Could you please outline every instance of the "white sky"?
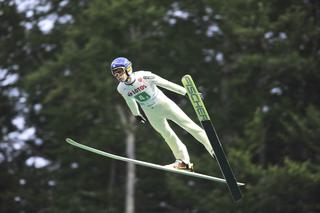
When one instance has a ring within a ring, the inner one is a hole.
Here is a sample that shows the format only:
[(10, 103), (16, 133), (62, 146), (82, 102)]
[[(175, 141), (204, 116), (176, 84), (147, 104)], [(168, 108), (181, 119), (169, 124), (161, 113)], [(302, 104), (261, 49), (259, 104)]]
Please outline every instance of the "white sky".
[(51, 163), (50, 161), (42, 157), (38, 156), (33, 156), (29, 158), (26, 161), (26, 165), (32, 167), (39, 168), (43, 168), (47, 166)]
[[(34, 15), (34, 12), (48, 12), (51, 8), (51, 4), (47, 4), (45, 5), (41, 4), (41, 0), (14, 0), (17, 6), (18, 11), (26, 14), (26, 16), (30, 18)], [(72, 17), (69, 15), (65, 15), (61, 17), (58, 17), (57, 14), (52, 13), (45, 17), (37, 23), (37, 25), (43, 33), (49, 33), (53, 29), (56, 22), (63, 24), (70, 22), (72, 22)], [(31, 29), (34, 25), (34, 23), (32, 23), (28, 22), (28, 23), (24, 22), (23, 25), (26, 29)], [(64, 0), (59, 3), (60, 8), (66, 6), (69, 2), (69, 0)]]

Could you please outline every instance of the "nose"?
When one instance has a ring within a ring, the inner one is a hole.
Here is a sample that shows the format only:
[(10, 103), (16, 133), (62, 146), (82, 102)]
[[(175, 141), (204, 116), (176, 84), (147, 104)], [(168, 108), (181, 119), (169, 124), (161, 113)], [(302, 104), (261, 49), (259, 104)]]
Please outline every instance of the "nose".
[(117, 78), (122, 78), (124, 75), (124, 73), (116, 73), (115, 76)]

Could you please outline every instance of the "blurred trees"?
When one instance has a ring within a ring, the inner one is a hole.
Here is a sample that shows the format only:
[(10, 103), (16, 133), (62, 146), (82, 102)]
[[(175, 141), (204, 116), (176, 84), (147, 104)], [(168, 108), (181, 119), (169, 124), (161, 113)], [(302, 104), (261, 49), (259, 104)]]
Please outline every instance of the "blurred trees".
[[(0, 212), (124, 212), (126, 167), (124, 163), (102, 158), (73, 148), (64, 143), (64, 138), (69, 137), (97, 148), (125, 156), (125, 127), (121, 122), (115, 106), (127, 107), (116, 91), (117, 82), (113, 79), (109, 71), (109, 63), (114, 57), (122, 55), (131, 59), (135, 70), (150, 70), (176, 83), (180, 83), (180, 78), (187, 73), (191, 74), (205, 97), (205, 102), (237, 178), (248, 184), (243, 190), (244, 198), (239, 204), (233, 204), (226, 186), (138, 167), (136, 176), (136, 212), (268, 212), (271, 205), (274, 212), (315, 212), (319, 209), (317, 191), (319, 187), (319, 143), (320, 112), (318, 95), (320, 91), (319, 54), (320, 27), (319, 22), (320, 7), (318, 1), (248, 1), (162, 1), (126, 0), (60, 1), (45, 0), (24, 11), (18, 10), (19, 6), (10, 1), (1, 1), (0, 100), (0, 116), (1, 132), (0, 153), (1, 181)], [(139, 126), (134, 131), (136, 138), (136, 158), (161, 164), (170, 163), (173, 159), (170, 151), (159, 135), (149, 126)], [(222, 177), (216, 162), (212, 161), (203, 147), (181, 129), (171, 124), (186, 144), (198, 172)], [(35, 127), (35, 136), (26, 140), (21, 149), (7, 148), (16, 142), (9, 134), (18, 130), (12, 121), (18, 114), (26, 119), (26, 127)], [(27, 167), (25, 161), (33, 156), (40, 156), (50, 161), (49, 165), (43, 168)], [(166, 91), (195, 121), (195, 115), (191, 106), (185, 98)], [(45, 30), (40, 26), (47, 19), (54, 20), (54, 28)], [(17, 75), (17, 80), (9, 84), (4, 83), (11, 75)]]

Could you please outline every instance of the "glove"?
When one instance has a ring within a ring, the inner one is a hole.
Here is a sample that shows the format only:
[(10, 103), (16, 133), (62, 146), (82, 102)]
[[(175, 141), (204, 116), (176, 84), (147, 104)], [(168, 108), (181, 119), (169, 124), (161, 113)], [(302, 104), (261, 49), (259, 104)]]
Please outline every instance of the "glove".
[(202, 100), (204, 100), (204, 94), (199, 92), (200, 93), (198, 93)]
[(146, 118), (145, 118), (141, 115), (135, 116), (135, 118), (140, 122), (144, 124), (147, 122)]

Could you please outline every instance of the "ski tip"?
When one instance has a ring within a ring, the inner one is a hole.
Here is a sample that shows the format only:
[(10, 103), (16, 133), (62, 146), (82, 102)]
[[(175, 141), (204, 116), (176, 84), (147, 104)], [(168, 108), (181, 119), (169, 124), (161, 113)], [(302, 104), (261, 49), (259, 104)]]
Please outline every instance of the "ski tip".
[(66, 138), (65, 141), (69, 143), (72, 143), (74, 141), (72, 139), (68, 138)]
[(191, 78), (191, 77), (188, 73), (186, 76), (185, 74), (182, 78), (182, 79), (187, 78)]

